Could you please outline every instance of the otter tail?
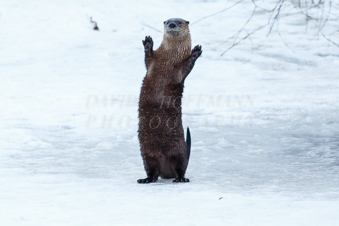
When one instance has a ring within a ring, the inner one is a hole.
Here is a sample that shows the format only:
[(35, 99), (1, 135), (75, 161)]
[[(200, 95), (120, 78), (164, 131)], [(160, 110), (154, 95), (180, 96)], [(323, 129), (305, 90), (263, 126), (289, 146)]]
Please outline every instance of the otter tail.
[(191, 147), (191, 139), (189, 127), (187, 127), (186, 143), (187, 158), (189, 159), (187, 159), (189, 162)]

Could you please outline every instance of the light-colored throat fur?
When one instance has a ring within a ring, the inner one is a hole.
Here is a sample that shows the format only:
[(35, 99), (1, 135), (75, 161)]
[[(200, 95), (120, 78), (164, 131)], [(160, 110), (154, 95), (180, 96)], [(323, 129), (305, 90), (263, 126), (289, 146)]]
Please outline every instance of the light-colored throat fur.
[(156, 51), (157, 52), (161, 53), (161, 56), (159, 56), (159, 60), (165, 62), (163, 63), (167, 62), (173, 65), (181, 62), (191, 56), (191, 40), (190, 33), (188, 32), (177, 36), (176, 36), (165, 33), (163, 39), (163, 40), (160, 46)]

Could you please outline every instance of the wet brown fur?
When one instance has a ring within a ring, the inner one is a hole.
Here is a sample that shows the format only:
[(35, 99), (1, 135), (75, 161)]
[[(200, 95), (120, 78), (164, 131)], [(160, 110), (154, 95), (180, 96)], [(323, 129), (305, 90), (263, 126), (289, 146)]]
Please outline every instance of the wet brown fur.
[[(153, 51), (153, 41), (148, 35), (143, 42), (145, 49), (145, 61), (147, 72), (142, 84), (139, 102), (139, 125), (138, 136), (140, 144), (141, 153), (148, 178), (138, 180), (139, 183), (147, 183), (157, 181), (158, 177), (167, 178), (176, 178), (173, 182), (188, 182), (189, 180), (185, 178), (185, 174), (188, 162), (186, 147), (182, 122), (181, 102), (185, 79), (192, 69), (196, 60), (201, 54), (201, 47), (197, 46), (191, 51), (191, 39), (188, 26), (188, 22), (180, 19), (171, 19), (164, 22), (164, 28), (165, 30), (162, 43), (158, 49)], [(175, 23), (179, 32), (174, 31), (170, 33), (169, 23)]]

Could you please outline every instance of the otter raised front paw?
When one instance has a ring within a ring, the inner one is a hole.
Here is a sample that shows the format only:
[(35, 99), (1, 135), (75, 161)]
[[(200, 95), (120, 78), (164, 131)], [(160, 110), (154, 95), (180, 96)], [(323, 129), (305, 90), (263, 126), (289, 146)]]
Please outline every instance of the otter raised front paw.
[(198, 45), (197, 46), (196, 45), (192, 51), (191, 59), (192, 58), (194, 60), (196, 60), (202, 53), (201, 47), (202, 46)]
[(153, 45), (153, 41), (151, 37), (150, 36), (146, 36), (145, 38), (146, 39), (141, 42), (143, 43), (145, 52), (147, 52), (152, 51)]

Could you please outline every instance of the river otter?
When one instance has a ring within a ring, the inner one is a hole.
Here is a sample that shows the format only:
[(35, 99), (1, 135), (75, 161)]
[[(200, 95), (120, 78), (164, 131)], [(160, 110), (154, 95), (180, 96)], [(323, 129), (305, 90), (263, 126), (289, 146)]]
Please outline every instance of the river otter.
[(182, 19), (175, 18), (164, 21), (164, 33), (163, 40), (160, 46), (157, 50), (153, 51), (153, 39), (148, 35), (143, 42), (145, 54), (145, 61), (147, 72), (143, 80), (139, 102), (139, 123), (138, 136), (143, 160), (147, 178), (138, 180), (137, 183), (148, 183), (157, 181), (158, 177), (165, 178), (175, 178), (172, 182), (189, 182), (189, 179), (185, 178), (185, 174), (189, 159), (191, 142), (189, 130), (187, 127), (187, 141), (185, 142), (181, 116), (181, 102), (185, 79), (192, 69), (196, 60), (202, 53), (201, 46), (197, 45), (191, 51), (191, 39), (188, 26), (189, 22)]

